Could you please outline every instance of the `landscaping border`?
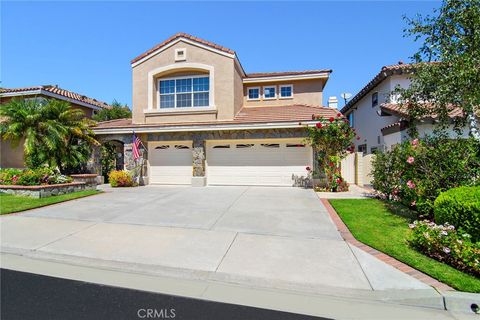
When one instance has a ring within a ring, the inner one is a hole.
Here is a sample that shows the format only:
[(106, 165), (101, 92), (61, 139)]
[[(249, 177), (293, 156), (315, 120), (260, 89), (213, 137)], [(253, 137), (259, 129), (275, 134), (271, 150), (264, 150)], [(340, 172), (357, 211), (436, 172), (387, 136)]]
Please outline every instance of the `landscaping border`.
[(321, 202), (325, 207), (329, 215), (336, 226), (343, 239), (348, 243), (372, 255), (387, 264), (403, 272), (428, 285), (433, 287), (438, 291), (456, 291), (453, 288), (429, 276), (390, 256), (367, 245), (357, 240), (353, 235), (332, 206), (326, 198), (319, 198)]
[(45, 185), (26, 186), (24, 185), (0, 185), (0, 193), (10, 194), (13, 195), (28, 196), (34, 198), (44, 198), (56, 195), (66, 194), (80, 191), (96, 189), (96, 185), (90, 185), (84, 182), (72, 182), (68, 183)]

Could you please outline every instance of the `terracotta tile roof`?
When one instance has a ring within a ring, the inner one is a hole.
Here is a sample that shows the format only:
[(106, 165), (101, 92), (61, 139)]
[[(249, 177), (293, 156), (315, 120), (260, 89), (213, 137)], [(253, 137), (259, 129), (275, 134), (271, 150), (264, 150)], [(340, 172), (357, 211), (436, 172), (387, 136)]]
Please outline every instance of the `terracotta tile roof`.
[(180, 38), (184, 38), (216, 49), (230, 54), (235, 54), (235, 51), (206, 40), (196, 37), (186, 33), (181, 32), (177, 33), (166, 40), (157, 45), (138, 56), (131, 61), (131, 65), (132, 64), (140, 60), (154, 52), (164, 46)]
[[(403, 105), (394, 103), (384, 103), (379, 106), (381, 110), (401, 117), (408, 118), (408, 116), (407, 107)], [(449, 117), (453, 118), (458, 117), (462, 117), (463, 113), (461, 109), (457, 107), (456, 107), (451, 106), (451, 110), (449, 113)], [(437, 117), (434, 113), (427, 115), (428, 118), (433, 118), (433, 119)]]
[(18, 93), (18, 96), (20, 96), (24, 93), (31, 91), (38, 91), (38, 94), (46, 94), (50, 93), (54, 94), (70, 99), (75, 100), (79, 102), (85, 103), (96, 107), (109, 109), (111, 106), (104, 102), (67, 90), (58, 87), (53, 85), (45, 85), (43, 86), (38, 86), (18, 88), (0, 88), (0, 96), (5, 93)]
[(295, 71), (277, 72), (267, 72), (251, 73), (247, 73), (246, 76), (248, 78), (272, 77), (281, 76), (303, 75), (322, 73), (330, 73), (333, 71), (330, 69), (318, 69), (316, 70)]
[(389, 76), (396, 74), (411, 73), (414, 69), (416, 64), (410, 64), (401, 63), (387, 66), (383, 66), (379, 73), (371, 80), (341, 109), (341, 112), (345, 114), (349, 110), (361, 99), (369, 92), (381, 82)]
[(132, 124), (132, 119), (120, 119), (107, 121), (98, 123), (95, 129), (101, 129), (147, 127), (166, 127), (177, 126), (200, 125), (231, 124), (263, 123), (282, 122), (295, 122), (310, 121), (315, 117), (330, 117), (338, 115), (338, 110), (331, 108), (318, 106), (302, 105), (299, 104), (295, 105), (278, 106), (270, 107), (266, 106), (258, 107), (243, 107), (231, 121), (192, 122), (171, 123), (153, 124)]
[(305, 121), (312, 120), (312, 115), (323, 117), (328, 117), (335, 116), (338, 112), (336, 109), (324, 107), (298, 104), (296, 105), (268, 107), (261, 106), (255, 107), (243, 107), (237, 114), (234, 119), (235, 122), (261, 122), (284, 121)]

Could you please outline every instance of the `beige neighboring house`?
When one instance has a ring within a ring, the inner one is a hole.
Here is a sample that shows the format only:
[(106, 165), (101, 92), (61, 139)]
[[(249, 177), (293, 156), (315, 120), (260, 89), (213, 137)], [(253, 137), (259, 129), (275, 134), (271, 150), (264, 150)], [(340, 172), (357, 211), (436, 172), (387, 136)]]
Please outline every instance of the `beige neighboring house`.
[[(18, 98), (23, 99), (48, 99), (53, 98), (69, 102), (72, 108), (80, 109), (84, 112), (86, 117), (90, 118), (99, 110), (110, 107), (107, 103), (73, 92), (63, 89), (62, 89), (55, 85), (46, 85), (40, 86), (18, 88), (0, 88), (0, 106), (8, 102), (12, 99)], [(0, 168), (24, 168), (24, 159), (23, 147), (21, 143), (15, 148), (11, 146), (10, 142), (0, 139)]]
[(142, 152), (145, 164), (143, 179), (148, 184), (179, 184), (200, 186), (211, 185), (255, 185), (288, 186), (298, 185), (307, 175), (306, 166), (313, 166), (313, 149), (305, 143), (306, 131), (304, 127), (313, 124), (312, 118), (316, 115), (327, 117), (334, 116), (339, 112), (334, 108), (322, 107), (322, 93), (332, 71), (327, 69), (291, 72), (246, 73), (235, 51), (184, 33), (178, 33), (132, 60), (133, 118), (116, 120), (100, 123), (94, 130), (101, 140), (123, 144), (125, 168), (130, 169), (137, 165), (132, 158), (132, 134), (134, 130), (148, 150)]
[[(375, 151), (384, 151), (389, 150), (394, 146), (406, 140), (410, 139), (407, 130), (409, 121), (406, 110), (399, 104), (396, 96), (391, 94), (397, 87), (407, 88), (410, 83), (409, 75), (412, 73), (412, 64), (405, 64), (400, 62), (399, 64), (382, 67), (379, 73), (358, 92), (340, 111), (350, 120), (351, 125), (355, 128), (360, 139), (355, 141), (356, 150), (365, 154), (369, 154)], [(416, 127), (420, 137), (432, 134), (435, 127), (436, 120), (434, 116), (423, 119)], [(451, 117), (461, 116), (459, 109), (454, 109), (450, 114)], [(447, 131), (450, 136), (456, 136), (452, 125)], [(462, 129), (462, 136), (468, 136), (468, 128)]]

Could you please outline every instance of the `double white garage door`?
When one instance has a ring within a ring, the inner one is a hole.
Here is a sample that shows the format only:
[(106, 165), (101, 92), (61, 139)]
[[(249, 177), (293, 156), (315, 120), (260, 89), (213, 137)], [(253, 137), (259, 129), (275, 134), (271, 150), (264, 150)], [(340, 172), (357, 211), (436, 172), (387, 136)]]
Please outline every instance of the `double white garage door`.
[[(305, 166), (311, 166), (312, 160), (312, 152), (310, 147), (299, 140), (258, 140), (252, 141), (238, 140), (236, 141), (208, 141), (206, 148), (206, 164), (207, 184), (212, 185), (255, 185), (292, 186), (294, 182), (293, 176), (306, 176)], [(192, 175), (192, 144), (183, 142), (169, 143), (156, 142), (149, 144), (150, 183), (157, 184), (190, 184)]]

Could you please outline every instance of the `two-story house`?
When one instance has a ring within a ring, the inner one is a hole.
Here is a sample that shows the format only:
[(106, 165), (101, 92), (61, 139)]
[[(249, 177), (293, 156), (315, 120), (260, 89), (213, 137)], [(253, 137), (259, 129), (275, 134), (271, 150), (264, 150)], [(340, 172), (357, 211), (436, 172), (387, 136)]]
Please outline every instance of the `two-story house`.
[(133, 118), (116, 120), (101, 123), (94, 129), (101, 141), (116, 141), (124, 144), (125, 168), (130, 169), (136, 165), (132, 158), (132, 141), (133, 131), (141, 139), (146, 148), (143, 152), (146, 164), (144, 181), (151, 184), (190, 184), (198, 186), (211, 185), (260, 185), (291, 186), (295, 184), (295, 177), (307, 176), (306, 166), (313, 166), (313, 150), (305, 141), (306, 134), (305, 125), (312, 125), (314, 116), (334, 117), (339, 112), (334, 108), (322, 107), (322, 92), (331, 72), (327, 69), (295, 72), (246, 73), (234, 51), (187, 34), (179, 33), (142, 54), (131, 61), (133, 84)]
[[(81, 94), (60, 88), (56, 85), (44, 85), (42, 86), (16, 88), (0, 88), (0, 106), (7, 103), (12, 99), (32, 99), (40, 101), (47, 99), (55, 99), (68, 102), (72, 108), (79, 109), (85, 113), (85, 117), (90, 118), (98, 111), (104, 108), (112, 108), (107, 103), (94, 99)], [(12, 147), (11, 143), (0, 138), (0, 168), (24, 168), (24, 154), (22, 144), (16, 147)]]
[[(382, 67), (379, 73), (360, 90), (340, 111), (350, 120), (351, 126), (355, 128), (360, 139), (355, 141), (357, 151), (369, 154), (378, 151), (390, 150), (394, 146), (410, 138), (408, 133), (409, 119), (408, 115), (404, 107), (399, 104), (396, 94), (392, 94), (397, 87), (406, 88), (410, 85), (409, 75), (414, 71), (412, 64), (405, 64), (399, 61), (399, 64)], [(433, 134), (435, 127), (436, 120), (434, 115), (421, 119), (421, 121), (415, 126), (420, 137)], [(460, 109), (454, 109), (450, 114), (451, 117), (460, 116)], [(455, 135), (452, 125), (448, 130), (451, 136)], [(468, 131), (465, 127), (463, 131), (463, 136), (468, 136)]]

